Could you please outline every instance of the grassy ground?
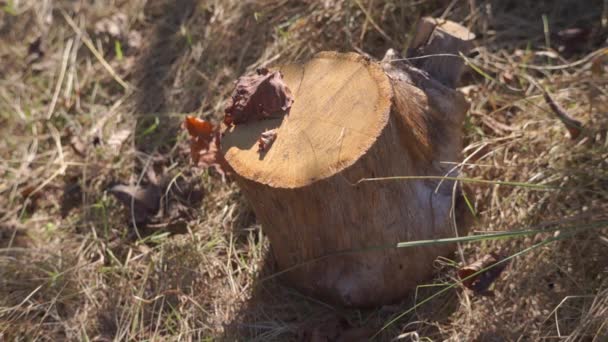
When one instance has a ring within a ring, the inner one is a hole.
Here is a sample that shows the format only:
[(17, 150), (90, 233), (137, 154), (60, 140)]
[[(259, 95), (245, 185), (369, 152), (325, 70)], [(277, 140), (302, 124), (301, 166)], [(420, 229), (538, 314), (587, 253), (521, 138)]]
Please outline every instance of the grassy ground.
[[(426, 1), (352, 0), (294, 1), (188, 0), (78, 1), (16, 0), (0, 2), (0, 258), (0, 340), (294, 340), (331, 341), (341, 334), (344, 341), (379, 332), (377, 340), (527, 341), (534, 340), (605, 341), (608, 337), (608, 102), (606, 49), (608, 6), (607, 1), (518, 1), (510, 0)], [(380, 59), (387, 48), (405, 49), (416, 19), (422, 15), (443, 16), (469, 26), (479, 37), (461, 88), (472, 104), (465, 127), (467, 164), (461, 167), (467, 177), (542, 185), (541, 189), (520, 186), (472, 184), (471, 203), (476, 215), (475, 233), (533, 228), (536, 235), (463, 244), (454, 261), (438, 260), (438, 276), (428, 284), (453, 283), (456, 263), (469, 262), (493, 250), (513, 256), (512, 263), (495, 285), (493, 297), (477, 297), (459, 287), (424, 287), (403, 302), (373, 310), (346, 310), (303, 296), (267, 277), (275, 272), (264, 235), (235, 184), (223, 182), (218, 172), (189, 167), (187, 139), (178, 127), (187, 113), (218, 122), (235, 78), (257, 67), (304, 59), (321, 50), (359, 51)], [(108, 191), (114, 183), (150, 184), (157, 179), (167, 185), (161, 212), (146, 226), (133, 227), (130, 212)], [(543, 100), (541, 88), (548, 90), (559, 104), (584, 125), (583, 133), (574, 140)], [(584, 31), (570, 40), (563, 33), (568, 27)], [(559, 232), (541, 232), (546, 228), (560, 228)]]

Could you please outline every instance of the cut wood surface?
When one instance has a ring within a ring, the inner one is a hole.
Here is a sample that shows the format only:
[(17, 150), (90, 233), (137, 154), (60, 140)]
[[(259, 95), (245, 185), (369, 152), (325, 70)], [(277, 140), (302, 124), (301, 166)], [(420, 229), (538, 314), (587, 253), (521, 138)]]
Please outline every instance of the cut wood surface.
[[(236, 180), (250, 203), (270, 240), (272, 252), (284, 280), (301, 291), (321, 299), (349, 306), (373, 306), (398, 300), (428, 279), (433, 274), (433, 262), (439, 256), (447, 256), (456, 249), (454, 245), (440, 245), (402, 249), (393, 248), (398, 242), (451, 237), (458, 233), (454, 224), (453, 203), (457, 203), (456, 214), (461, 210), (460, 193), (454, 182), (431, 179), (403, 181), (356, 182), (364, 178), (406, 176), (456, 176), (451, 165), (442, 162), (459, 162), (462, 144), (461, 128), (468, 105), (461, 94), (430, 76), (437, 70), (450, 70), (445, 65), (429, 64), (429, 70), (420, 70), (406, 63), (375, 62), (353, 53), (324, 52), (305, 63), (279, 67), (295, 100), (289, 114), (233, 126), (227, 130), (222, 141), (222, 150), (227, 161), (234, 170)], [(276, 128), (276, 139), (268, 149), (261, 151), (256, 144), (262, 133)], [(460, 70), (454, 70), (448, 78), (452, 80), (460, 76)], [(449, 51), (462, 48), (450, 40)]]
[[(248, 123), (245, 128), (236, 125), (227, 131), (222, 141), (227, 159), (236, 172), (242, 177), (278, 188), (291, 188), (305, 186), (335, 174), (352, 164), (372, 146), (388, 121), (390, 108), (391, 90), (389, 81), (379, 65), (371, 62), (356, 54), (340, 54), (328, 52), (320, 54), (306, 64), (285, 66), (280, 69), (296, 100), (288, 116)], [(276, 140), (267, 153), (260, 154), (256, 143), (263, 131), (278, 128)]]

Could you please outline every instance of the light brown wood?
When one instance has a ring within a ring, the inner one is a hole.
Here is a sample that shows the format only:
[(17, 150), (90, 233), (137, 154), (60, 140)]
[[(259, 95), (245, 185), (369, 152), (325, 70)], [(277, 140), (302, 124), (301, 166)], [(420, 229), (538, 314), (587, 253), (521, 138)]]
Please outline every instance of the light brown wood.
[[(251, 122), (231, 128), (222, 140), (222, 150), (228, 163), (234, 168), (236, 180), (251, 204), (271, 243), (272, 253), (280, 270), (286, 271), (282, 278), (297, 289), (321, 299), (349, 306), (372, 306), (396, 301), (430, 278), (433, 272), (433, 260), (454, 251), (454, 244), (402, 249), (390, 248), (399, 242), (450, 237), (457, 235), (451, 205), (456, 201), (460, 213), (461, 200), (453, 182), (433, 180), (387, 181), (355, 183), (363, 178), (403, 176), (456, 176), (451, 164), (441, 163), (459, 161), (462, 142), (461, 128), (468, 105), (461, 94), (406, 63), (374, 62), (355, 54), (321, 53), (305, 64), (280, 67), (295, 99), (291, 112), (282, 118)], [(266, 153), (259, 153), (255, 142), (265, 130), (278, 128), (277, 139)]]
[(422, 17), (418, 23), (416, 33), (409, 47), (407, 57), (411, 59), (411, 63), (418, 68), (427, 72), (435, 79), (449, 87), (454, 87), (460, 78), (464, 64), (464, 62), (459, 55), (460, 53), (467, 54), (472, 48), (475, 35), (465, 27), (457, 23), (448, 20), (426, 17)]
[[(234, 126), (227, 131), (222, 141), (228, 162), (240, 176), (277, 188), (292, 188), (306, 186), (315, 181), (329, 177), (351, 165), (370, 148), (384, 128), (389, 118), (391, 93), (389, 80), (380, 66), (356, 54), (340, 54), (328, 52), (320, 54), (306, 64), (285, 66), (280, 69), (296, 100), (288, 116), (248, 123), (242, 126)], [(256, 142), (264, 130), (277, 128), (277, 138), (267, 153), (259, 154)]]

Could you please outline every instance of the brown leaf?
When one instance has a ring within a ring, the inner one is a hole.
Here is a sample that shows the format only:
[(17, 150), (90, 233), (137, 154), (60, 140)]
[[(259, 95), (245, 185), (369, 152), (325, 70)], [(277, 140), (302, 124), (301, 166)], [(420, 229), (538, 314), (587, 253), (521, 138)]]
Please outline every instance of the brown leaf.
[(68, 144), (72, 149), (74, 153), (83, 158), (85, 158), (87, 153), (87, 144), (82, 140), (81, 135), (77, 133), (73, 127), (67, 126), (64, 131), (64, 135), (63, 139), (67, 140)]
[(113, 195), (126, 207), (133, 213), (135, 219), (135, 223), (140, 224), (144, 224), (160, 210), (160, 201), (162, 194), (160, 187), (156, 185), (139, 186), (118, 184), (113, 186), (108, 191)]
[(564, 54), (568, 55), (574, 53), (584, 50), (585, 46), (589, 43), (592, 31), (590, 28), (573, 27), (558, 31), (556, 34), (555, 39), (558, 43), (558, 50)]
[(263, 152), (267, 151), (270, 146), (272, 145), (275, 140), (277, 136), (277, 130), (275, 129), (271, 129), (273, 130), (268, 130), (262, 133), (258, 141), (258, 152)]
[(143, 44), (143, 39), (142, 34), (138, 31), (130, 31), (128, 34), (127, 39), (129, 47), (133, 49), (140, 49)]
[(32, 185), (27, 185), (20, 191), (21, 195), (21, 196), (25, 198), (30, 196), (36, 188), (36, 186)]
[(205, 167), (213, 167), (221, 176), (223, 181), (225, 181), (227, 175), (229, 176), (232, 171), (232, 169), (225, 159), (220, 149), (221, 135), (219, 132), (216, 132), (213, 139), (206, 150), (200, 150), (198, 156), (198, 165)]
[(499, 74), (499, 77), (503, 84), (504, 83), (510, 85), (517, 85), (518, 83), (518, 77), (516, 73), (512, 70), (507, 70)]
[(581, 134), (583, 125), (580, 121), (574, 119), (560, 106), (555, 102), (548, 92), (543, 91), (543, 95), (546, 102), (559, 119), (563, 123), (570, 134), (572, 139), (575, 139)]
[(127, 220), (133, 224), (132, 212), (136, 226), (145, 229), (141, 231), (145, 234), (160, 230), (175, 234), (182, 234), (187, 232), (188, 222), (197, 216), (204, 193), (198, 173), (184, 172), (177, 173), (169, 172), (165, 169), (159, 170), (161, 174), (157, 175), (154, 164), (146, 169), (145, 174), (146, 185), (137, 186), (133, 185), (113, 185), (108, 192), (115, 196), (127, 209)]
[(95, 34), (100, 35), (105, 34), (113, 38), (119, 38), (125, 35), (127, 24), (128, 26), (128, 17), (123, 13), (117, 13), (113, 15), (100, 20), (95, 23)]
[(258, 120), (281, 114), (288, 113), (294, 101), (291, 91), (284, 82), (282, 75), (279, 71), (272, 72), (265, 68), (261, 68), (257, 70), (255, 75), (247, 76), (243, 76), (238, 79), (230, 101), (225, 111), (224, 123), (228, 126), (235, 124), (242, 124), (252, 119)]
[(224, 158), (220, 148), (221, 138), (221, 134), (218, 127), (214, 127), (211, 123), (191, 116), (187, 116), (184, 122), (184, 128), (186, 128), (190, 136), (190, 152), (191, 158), (194, 164), (204, 167), (213, 167), (221, 176), (224, 182), (227, 174), (232, 170)]
[(211, 140), (214, 129), (213, 125), (209, 122), (189, 115), (185, 117), (184, 126), (188, 131), (189, 135), (192, 137), (199, 137), (207, 141)]
[(86, 153), (87, 149), (85, 144), (83, 143), (81, 139), (75, 136), (72, 136), (69, 141), (69, 145), (76, 154), (81, 157), (84, 158), (86, 157)]
[[(492, 294), (488, 290), (492, 283), (497, 279), (507, 266), (506, 262), (496, 265), (499, 262), (504, 259), (495, 253), (491, 253), (472, 263), (459, 269), (457, 273), (463, 284), (467, 288), (471, 290), (476, 294), (481, 295), (485, 295)], [(487, 268), (487, 270), (472, 277), (472, 275)]]
[(44, 57), (45, 53), (45, 49), (42, 36), (38, 36), (35, 40), (28, 45), (28, 54), (26, 58), (26, 62), (28, 65), (32, 64), (37, 61)]
[(127, 139), (130, 135), (131, 131), (127, 129), (123, 129), (115, 132), (108, 138), (107, 144), (116, 151), (120, 150), (120, 149), (122, 145)]
[(186, 116), (184, 123), (184, 128), (186, 128), (190, 136), (190, 147), (191, 159), (195, 165), (199, 163), (201, 153), (209, 150), (210, 144), (213, 138), (214, 129), (212, 124), (204, 120), (190, 116)]

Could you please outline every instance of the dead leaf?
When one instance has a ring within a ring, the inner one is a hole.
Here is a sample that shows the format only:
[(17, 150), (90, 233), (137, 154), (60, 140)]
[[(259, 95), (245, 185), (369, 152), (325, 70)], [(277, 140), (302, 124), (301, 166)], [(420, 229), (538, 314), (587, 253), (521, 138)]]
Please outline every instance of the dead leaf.
[(478, 85), (472, 84), (474, 85), (469, 85), (458, 88), (459, 91), (465, 96), (470, 98), (472, 96), (482, 91), (481, 87)]
[(220, 148), (221, 138), (221, 134), (217, 128), (207, 121), (190, 116), (187, 116), (184, 122), (184, 128), (186, 128), (190, 136), (190, 153), (192, 161), (195, 165), (205, 167), (213, 167), (221, 176), (224, 182), (226, 179), (226, 175), (232, 170), (224, 158)]
[(38, 36), (35, 40), (28, 45), (28, 54), (26, 58), (26, 63), (29, 65), (34, 63), (38, 61), (45, 56), (45, 49), (43, 45), (43, 41), (42, 36)]
[(71, 130), (66, 130), (66, 139), (68, 139), (68, 143), (72, 149), (79, 157), (84, 158), (86, 157), (87, 153), (87, 146), (78, 135), (74, 134)]
[(113, 15), (102, 19), (101, 19), (95, 23), (95, 30), (94, 30), (97, 35), (103, 35), (105, 34), (113, 38), (118, 38), (123, 37), (127, 27), (128, 23), (128, 17), (123, 13), (117, 13)]
[(123, 13), (114, 13), (116, 14), (99, 19), (94, 25), (95, 38), (100, 40), (103, 44), (108, 44), (110, 48), (116, 49), (115, 44), (120, 44), (121, 51), (126, 55), (132, 54), (143, 46), (143, 38), (142, 33), (136, 30), (130, 30), (130, 24), (127, 15)]
[[(492, 284), (500, 275), (504, 270), (508, 264), (506, 262), (496, 265), (498, 263), (504, 259), (495, 253), (491, 253), (472, 263), (459, 269), (457, 273), (463, 284), (467, 288), (471, 290), (478, 295), (492, 295), (492, 292), (488, 290)], [(475, 276), (472, 275), (487, 268), (487, 270)]]
[[(121, 184), (112, 186), (108, 191), (118, 199), (127, 209), (128, 222), (133, 223), (132, 212), (137, 228), (143, 228), (142, 232), (146, 234), (156, 231), (161, 230), (174, 234), (182, 234), (188, 231), (188, 223), (197, 216), (204, 193), (200, 183), (200, 175), (196, 173), (184, 172), (177, 174), (157, 165), (152, 165), (145, 170), (145, 179), (148, 185), (125, 185)], [(159, 169), (160, 175), (156, 173), (155, 169)]]
[(185, 119), (184, 126), (188, 131), (189, 135), (192, 137), (198, 137), (203, 139), (208, 142), (211, 140), (214, 129), (213, 125), (209, 122), (189, 115)]
[(204, 152), (209, 149), (210, 144), (213, 138), (213, 133), (214, 129), (212, 124), (207, 121), (191, 116), (186, 116), (184, 123), (184, 128), (186, 128), (190, 136), (190, 147), (191, 159), (196, 166), (199, 162), (201, 152)]
[(275, 140), (277, 136), (277, 130), (275, 129), (271, 129), (273, 130), (268, 130), (262, 133), (258, 141), (258, 152), (263, 152), (267, 151), (270, 146), (272, 145)]
[(20, 193), (23, 198), (26, 198), (30, 196), (36, 188), (36, 186), (32, 185), (28, 185), (21, 189)]
[(226, 181), (226, 176), (228, 176), (232, 173), (232, 169), (225, 159), (221, 151), (220, 145), (221, 139), (221, 134), (218, 132), (216, 132), (212, 141), (209, 145), (208, 149), (203, 151), (199, 152), (198, 159), (198, 164), (204, 167), (213, 167), (221, 176), (223, 181)]
[(109, 137), (107, 143), (109, 146), (117, 151), (120, 150), (120, 149), (122, 145), (127, 139), (130, 135), (131, 134), (131, 130), (126, 129), (122, 129), (115, 132)]
[(291, 91), (284, 82), (282, 74), (278, 71), (271, 72), (266, 68), (261, 68), (257, 70), (255, 75), (247, 76), (243, 76), (238, 79), (230, 101), (225, 111), (224, 123), (228, 126), (235, 124), (242, 124), (252, 119), (258, 120), (277, 115), (288, 113), (294, 101)]
[(172, 234), (183, 234), (188, 232), (188, 222), (198, 216), (198, 211), (204, 195), (201, 186), (199, 177), (193, 174), (187, 173), (182, 173), (177, 177), (173, 174), (166, 174), (159, 179), (154, 175), (147, 173), (148, 179), (151, 182), (156, 179), (164, 195), (161, 202), (161, 207), (158, 214), (151, 218), (150, 222), (145, 227), (152, 230), (163, 230)]
[(548, 92), (543, 91), (543, 95), (546, 102), (552, 110), (560, 120), (566, 127), (570, 134), (572, 139), (575, 139), (581, 134), (583, 126), (581, 122), (572, 118), (564, 109), (555, 102)]
[(82, 158), (86, 158), (86, 154), (87, 148), (84, 142), (77, 136), (71, 136), (69, 140), (69, 145), (76, 154)]
[(75, 154), (83, 158), (87, 157), (86, 156), (87, 150), (87, 145), (83, 141), (80, 135), (75, 130), (73, 127), (67, 126), (64, 131), (64, 137), (61, 139), (67, 140), (69, 146), (71, 147)]
[(129, 48), (137, 50), (138, 49), (142, 47), (143, 43), (143, 39), (142, 34), (138, 31), (133, 30), (128, 33), (127, 40)]
[(113, 195), (126, 207), (133, 213), (136, 224), (144, 224), (160, 210), (160, 201), (162, 194), (161, 188), (158, 186), (153, 184), (145, 186), (127, 185), (120, 184), (112, 186), (108, 191)]
[(512, 70), (507, 70), (499, 74), (500, 81), (505, 84), (512, 85), (517, 85), (519, 81), (518, 82), (518, 77), (516, 73)]
[(190, 116), (186, 116), (183, 126), (187, 131), (191, 139), (192, 159), (196, 162), (196, 156), (200, 150), (207, 149), (213, 137), (213, 126), (209, 122)]
[(590, 40), (592, 30), (589, 28), (573, 27), (558, 31), (555, 36), (555, 40), (558, 44), (558, 51), (566, 55), (569, 55), (583, 50)]

